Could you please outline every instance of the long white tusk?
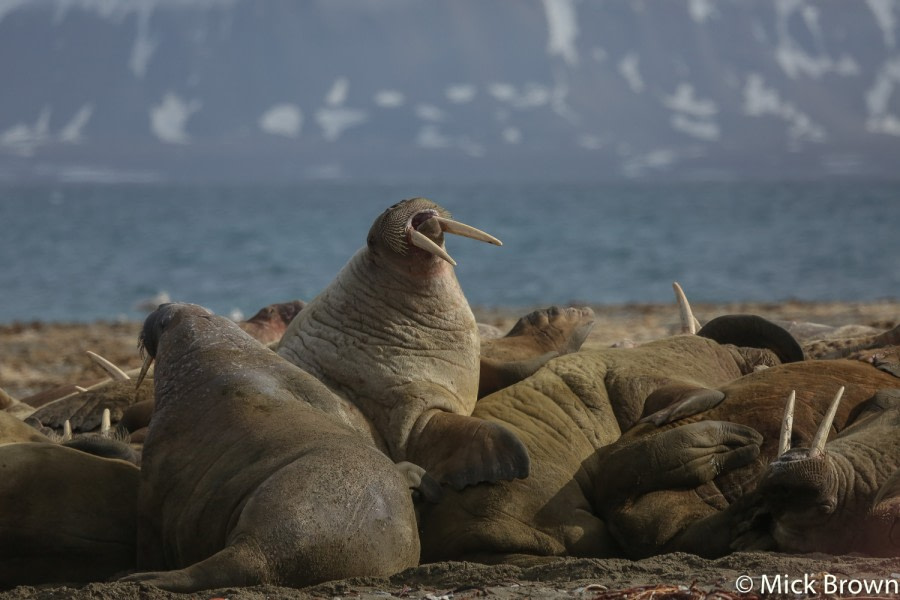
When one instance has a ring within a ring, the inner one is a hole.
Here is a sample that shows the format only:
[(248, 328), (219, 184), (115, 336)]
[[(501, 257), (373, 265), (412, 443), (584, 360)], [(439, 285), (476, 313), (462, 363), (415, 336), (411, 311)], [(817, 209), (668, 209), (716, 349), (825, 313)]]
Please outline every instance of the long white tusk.
[(502, 246), (502, 242), (498, 239), (483, 231), (463, 223), (443, 217), (433, 217), (439, 223), (442, 230), (446, 233), (450, 233), (489, 243), (500, 246)]
[(693, 314), (690, 305), (682, 288), (677, 282), (673, 282), (673, 288), (679, 308), (680, 316), (682, 327), (682, 333), (694, 335), (700, 328), (699, 323)]
[(83, 393), (89, 391), (89, 389), (81, 386), (75, 385), (74, 386), (78, 393)]
[(108, 360), (101, 356), (89, 350), (86, 352), (90, 358), (107, 372), (114, 381), (125, 381), (130, 380), (130, 377), (118, 367)]
[(72, 429), (70, 421), (68, 419), (64, 422), (63, 431), (63, 441), (68, 441), (72, 439)]
[(140, 386), (147, 373), (148, 370), (153, 361), (153, 357), (148, 354), (147, 355), (144, 360), (142, 365), (141, 370), (138, 376), (137, 381), (135, 388), (137, 390)]
[(828, 436), (841, 398), (845, 389), (842, 385), (837, 392), (811, 444), (810, 457), (814, 457), (823, 454)]
[(100, 435), (104, 437), (110, 437), (111, 422), (111, 418), (110, 411), (107, 407), (103, 411), (101, 419)]
[(410, 236), (411, 243), (419, 248), (439, 257), (451, 264), (451, 265), (456, 266), (457, 264), (447, 252), (432, 240), (417, 230), (412, 230)]
[(777, 458), (780, 457), (791, 448), (791, 444), (792, 424), (793, 420), (796, 394), (793, 389), (787, 400), (784, 413), (780, 434)]

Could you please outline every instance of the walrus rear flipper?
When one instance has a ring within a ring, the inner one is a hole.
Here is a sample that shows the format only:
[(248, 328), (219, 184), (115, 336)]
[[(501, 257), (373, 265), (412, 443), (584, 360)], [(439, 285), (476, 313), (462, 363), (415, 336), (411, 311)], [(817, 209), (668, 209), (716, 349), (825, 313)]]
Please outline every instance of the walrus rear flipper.
[(217, 553), (204, 560), (179, 570), (136, 573), (123, 577), (118, 581), (129, 582), (142, 582), (172, 592), (187, 593), (216, 588), (253, 586), (268, 583), (264, 567), (254, 553), (249, 552), (246, 546), (238, 543), (226, 547)]
[(528, 476), (530, 464), (528, 453), (525, 447), (517, 437), (504, 427), (478, 418), (435, 410), (424, 412), (410, 435), (406, 459), (419, 465), (439, 481), (459, 490), (478, 483), (523, 478)]

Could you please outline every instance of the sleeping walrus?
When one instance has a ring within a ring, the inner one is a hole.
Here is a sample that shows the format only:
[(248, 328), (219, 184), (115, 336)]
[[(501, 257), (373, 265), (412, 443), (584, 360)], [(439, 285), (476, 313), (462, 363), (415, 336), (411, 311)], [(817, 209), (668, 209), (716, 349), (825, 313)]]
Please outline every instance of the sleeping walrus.
[(155, 364), (156, 407), (144, 448), (138, 506), (137, 568), (146, 571), (125, 578), (180, 592), (220, 587), (268, 583), (298, 587), (322, 581), (357, 576), (386, 576), (418, 563), (419, 547), (415, 516), (407, 481), (394, 464), (351, 424), (363, 430), (358, 412), (311, 376), (266, 349), (230, 321), (193, 304), (165, 304), (146, 318), (140, 342)]

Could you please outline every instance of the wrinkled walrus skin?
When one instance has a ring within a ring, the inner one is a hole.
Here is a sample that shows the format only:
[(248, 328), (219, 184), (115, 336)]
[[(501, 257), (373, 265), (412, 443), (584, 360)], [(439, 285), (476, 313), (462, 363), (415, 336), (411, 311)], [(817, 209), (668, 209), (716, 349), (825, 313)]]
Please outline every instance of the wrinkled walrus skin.
[[(807, 444), (788, 449), (768, 466), (756, 490), (763, 508), (755, 514), (751, 525), (763, 526), (774, 543), (771, 548), (783, 552), (826, 552), (832, 554), (860, 553), (879, 556), (900, 556), (900, 388), (881, 391), (852, 411), (849, 423), (818, 452)], [(751, 527), (735, 546), (753, 548), (748, 539), (758, 544)]]
[[(436, 479), (458, 489), (475, 483), (525, 477), (528, 473), (528, 456), (521, 443), (505, 427), (470, 416), (477, 401), (479, 382), (479, 333), (473, 313), (465, 298), (443, 247), (445, 232), (472, 231), (467, 227), (450, 220), (447, 211), (422, 197), (396, 203), (375, 220), (365, 246), (354, 255), (331, 284), (301, 310), (281, 339), (278, 354), (322, 381), (337, 394), (358, 406), (380, 435), (387, 453), (396, 461), (408, 461), (423, 467)], [(426, 237), (434, 251), (425, 251), (412, 242)], [(487, 241), (481, 232), (477, 237), (465, 232), (461, 234)]]
[(0, 588), (30, 584), (101, 581), (134, 567), (136, 510), (139, 475), (137, 467), (124, 461), (103, 458), (48, 442), (0, 443), (0, 584)]
[(267, 350), (232, 323), (195, 305), (165, 305), (147, 317), (142, 334), (143, 345), (155, 361), (156, 408), (144, 448), (138, 509), (138, 569), (151, 571), (128, 576), (126, 581), (143, 581), (171, 591), (185, 592), (218, 587), (270, 584), (300, 587), (322, 581), (357, 576), (386, 576), (418, 563), (419, 549), (414, 510), (406, 479), (382, 452), (350, 425), (354, 411), (316, 379)]
[[(473, 415), (510, 429), (525, 444), (531, 458), (531, 474), (525, 479), (469, 487), (459, 492), (448, 490), (443, 502), (423, 510), (421, 528), (423, 561), (460, 559), (492, 563), (510, 561), (522, 564), (555, 556), (619, 557), (625, 552), (593, 511), (594, 482), (600, 479), (597, 451), (618, 439), (623, 428), (630, 427), (642, 414), (644, 399), (654, 391), (675, 382), (704, 386), (720, 386), (742, 375), (734, 350), (697, 336), (678, 336), (649, 343), (636, 348), (581, 351), (556, 358), (530, 377), (480, 400)], [(652, 443), (679, 449), (665, 455), (671, 460), (650, 473), (650, 465), (633, 465), (644, 470), (648, 482), (659, 476), (663, 486), (672, 479), (660, 476), (665, 469), (673, 469), (690, 460), (731, 467), (754, 458), (759, 437), (748, 428), (708, 422), (689, 432), (681, 430)], [(689, 479), (711, 477), (717, 472), (689, 473)]]
[[(728, 471), (701, 485), (657, 490), (648, 493), (620, 487), (615, 494), (598, 493), (598, 510), (617, 539), (627, 546), (629, 558), (639, 558), (664, 552), (683, 551), (713, 557), (729, 553), (737, 536), (755, 511), (753, 492), (768, 463), (776, 456), (785, 402), (793, 389), (797, 392), (792, 441), (794, 446), (809, 445), (836, 390), (843, 386), (847, 388), (833, 425), (839, 431), (843, 429), (853, 408), (871, 397), (880, 389), (896, 387), (900, 380), (864, 362), (848, 360), (823, 360), (799, 362), (777, 366), (744, 376), (716, 389), (725, 396), (716, 406), (657, 425), (647, 420), (634, 427), (603, 453), (612, 454), (637, 440), (690, 423), (706, 420), (727, 421), (752, 427), (762, 435), (759, 457), (745, 466)], [(595, 482), (602, 487), (611, 480), (620, 482), (622, 470), (611, 467), (616, 461), (608, 457), (603, 476)]]

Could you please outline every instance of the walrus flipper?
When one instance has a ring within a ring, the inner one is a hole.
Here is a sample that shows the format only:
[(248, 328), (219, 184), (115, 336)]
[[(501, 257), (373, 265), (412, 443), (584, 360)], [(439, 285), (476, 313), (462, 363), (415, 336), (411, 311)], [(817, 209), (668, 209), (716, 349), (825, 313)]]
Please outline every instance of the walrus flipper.
[(685, 418), (695, 415), (715, 407), (725, 398), (725, 394), (718, 390), (694, 386), (695, 385), (673, 383), (659, 388), (650, 394), (645, 401), (645, 417), (639, 422), (651, 422), (658, 427)]
[(118, 581), (145, 583), (169, 591), (179, 593), (188, 593), (202, 590), (229, 587), (244, 587), (267, 583), (262, 565), (248, 556), (248, 547), (236, 542), (204, 560), (179, 570), (135, 573), (122, 578)]
[(530, 462), (527, 450), (520, 440), (506, 428), (475, 417), (465, 416), (438, 410), (431, 410), (422, 415), (410, 435), (406, 459), (421, 466), (437, 480), (457, 490), (483, 482), (492, 482), (528, 477)]

